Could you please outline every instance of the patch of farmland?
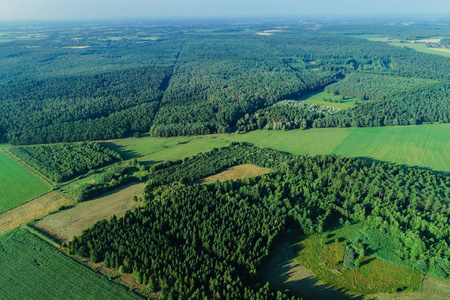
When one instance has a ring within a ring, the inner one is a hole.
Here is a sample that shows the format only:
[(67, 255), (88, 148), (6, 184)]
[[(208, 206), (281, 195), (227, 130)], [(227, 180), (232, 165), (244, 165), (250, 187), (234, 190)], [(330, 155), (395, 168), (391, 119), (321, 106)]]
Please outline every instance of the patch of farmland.
[(416, 166), (430, 168), (439, 171), (450, 172), (450, 128), (449, 124), (437, 124), (435, 125), (427, 125), (392, 127), (382, 127), (358, 129), (354, 129), (348, 137), (337, 147), (331, 152), (340, 155), (352, 157), (362, 157), (411, 166)]
[(1, 272), (0, 281), (0, 299), (141, 299), (137, 295), (83, 266), (76, 262), (42, 240), (24, 229), (17, 229), (0, 236), (0, 268)]
[(26, 203), (10, 210), (0, 214), (0, 234), (2, 234), (21, 225), (32, 221), (32, 220), (40, 218), (46, 215), (47, 213), (55, 211), (61, 206), (68, 206), (72, 201), (65, 197), (61, 192), (53, 191)]
[(252, 177), (268, 173), (270, 172), (270, 169), (264, 168), (250, 164), (244, 164), (242, 165), (234, 166), (223, 171), (217, 174), (201, 179), (200, 182), (202, 184), (212, 183), (218, 181), (235, 180), (240, 179), (246, 177)]
[(88, 201), (78, 203), (71, 207), (48, 216), (37, 222), (37, 226), (44, 228), (50, 232), (55, 234), (63, 241), (67, 241), (75, 236), (81, 235), (82, 231), (87, 228), (104, 219), (109, 220), (111, 216), (115, 215), (119, 217), (123, 216), (127, 210), (135, 208), (137, 203), (131, 199), (134, 195), (139, 196), (144, 191), (145, 183), (130, 184), (109, 192), (102, 196)]
[(51, 186), (26, 167), (20, 164), (0, 149), (0, 213), (4, 212), (35, 198), (51, 190)]

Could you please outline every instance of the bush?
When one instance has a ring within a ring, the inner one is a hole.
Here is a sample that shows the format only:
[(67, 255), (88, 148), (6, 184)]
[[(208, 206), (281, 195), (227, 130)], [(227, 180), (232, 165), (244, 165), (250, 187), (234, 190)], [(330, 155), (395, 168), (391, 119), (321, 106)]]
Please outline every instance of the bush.
[(343, 266), (347, 269), (351, 271), (357, 270), (356, 269), (355, 265), (356, 259), (356, 254), (355, 250), (351, 247), (347, 246), (344, 252), (343, 262)]

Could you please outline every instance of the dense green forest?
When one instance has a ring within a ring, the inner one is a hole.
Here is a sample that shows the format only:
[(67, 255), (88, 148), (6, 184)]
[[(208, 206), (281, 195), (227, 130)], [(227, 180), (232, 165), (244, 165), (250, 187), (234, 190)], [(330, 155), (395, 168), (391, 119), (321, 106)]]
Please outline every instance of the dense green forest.
[(252, 115), (247, 114), (242, 118), (238, 120), (237, 125), (238, 130), (243, 131), (249, 131), (258, 129), (275, 130), (305, 129), (312, 127), (313, 122), (317, 119), (323, 118), (327, 115), (331, 115), (340, 111), (340, 109), (325, 106), (310, 104), (306, 104), (299, 101), (289, 100), (285, 100), (279, 102), (272, 106), (258, 110)]
[[(263, 128), (270, 122), (273, 129), (303, 128), (306, 119), (307, 127), (372, 126), (418, 124), (426, 122), (448, 122), (449, 116), (448, 98), (449, 59), (355, 37), (362, 33), (399, 35), (406, 26), (362, 25), (359, 30), (354, 26), (339, 25), (328, 22), (321, 24), (318, 31), (311, 31), (308, 25), (285, 22), (282, 31), (263, 36), (256, 33), (281, 25), (269, 22), (264, 24), (200, 23), (186, 22), (182, 27), (163, 21), (156, 25), (130, 24), (126, 28), (119, 25), (101, 27), (84, 25), (76, 29), (68, 25), (58, 27), (7, 27), (0, 38), (0, 140), (16, 144), (32, 144), (120, 138), (138, 132), (149, 132), (153, 136), (170, 136), (215, 133)], [(264, 126), (254, 125), (268, 107), (281, 101), (295, 98), (323, 88), (332, 93), (371, 99), (373, 103), (362, 102), (355, 108), (331, 115), (319, 113), (312, 114), (311, 109), (291, 106), (292, 110), (276, 107), (262, 122)], [(445, 34), (445, 30), (434, 24), (426, 28), (422, 26), (408, 26), (405, 34), (423, 37)]]
[(58, 144), (15, 147), (8, 148), (8, 151), (47, 178), (54, 182), (62, 182), (93, 169), (106, 165), (122, 158), (114, 151), (103, 147), (96, 143), (89, 142), (80, 143)]
[[(106, 265), (133, 274), (137, 281), (147, 285), (150, 291), (159, 291), (174, 298), (199, 297), (223, 297), (231, 299), (240, 294), (249, 299), (276, 297), (258, 283), (260, 268), (275, 242), (284, 236), (287, 229), (297, 227), (307, 234), (320, 233), (337, 220), (363, 223), (365, 227), (355, 239), (356, 250), (361, 253), (372, 253), (390, 262), (409, 266), (442, 278), (450, 277), (450, 234), (448, 229), (450, 186), (448, 177), (437, 176), (427, 171), (330, 155), (313, 157), (287, 155), (275, 151), (237, 144), (176, 162), (170, 162), (152, 167), (149, 182), (143, 196), (145, 206), (127, 214), (122, 218), (99, 222), (68, 244), (69, 251), (95, 261), (104, 261)], [(261, 176), (233, 181), (218, 182), (204, 186), (191, 183), (198, 179), (216, 173), (224, 168), (243, 163), (249, 163), (271, 168), (272, 172)]]

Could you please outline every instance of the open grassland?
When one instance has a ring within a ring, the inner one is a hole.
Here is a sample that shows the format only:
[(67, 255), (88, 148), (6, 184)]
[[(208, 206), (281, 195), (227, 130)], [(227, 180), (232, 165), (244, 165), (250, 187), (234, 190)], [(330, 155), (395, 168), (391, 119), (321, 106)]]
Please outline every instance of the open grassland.
[(423, 167), (445, 172), (450, 172), (450, 124), (435, 125), (426, 125), (399, 127), (385, 127), (358, 129), (353, 129), (351, 134), (337, 147), (332, 152), (344, 156), (359, 157), (367, 157), (373, 159), (411, 166)]
[(294, 245), (296, 259), (300, 264), (313, 272), (317, 278), (339, 289), (356, 294), (369, 294), (398, 292), (417, 292), (420, 290), (423, 274), (422, 272), (403, 266), (393, 264), (377, 258), (373, 256), (368, 256), (364, 257), (360, 264), (360, 267), (353, 271), (346, 269), (343, 264), (344, 251), (350, 235), (358, 229), (356, 225), (349, 225), (334, 230), (305, 237)]
[(27, 223), (44, 216), (48, 213), (55, 211), (60, 207), (69, 205), (72, 202), (61, 193), (56, 191), (53, 191), (26, 203), (1, 214), (0, 215), (0, 235), (23, 224)]
[(119, 217), (123, 216), (127, 210), (133, 209), (138, 204), (132, 200), (133, 195), (140, 196), (144, 189), (145, 183), (131, 184), (109, 192), (100, 197), (95, 198), (91, 200), (79, 203), (66, 209), (50, 215), (37, 222), (36, 225), (45, 229), (49, 232), (56, 235), (61, 241), (67, 241), (75, 236), (81, 235), (82, 231), (99, 221), (105, 219), (109, 220), (111, 216), (115, 215)]
[(247, 177), (247, 178), (269, 173), (271, 169), (264, 168), (250, 164), (244, 164), (229, 168), (219, 173), (202, 179), (200, 182), (202, 184), (212, 183), (217, 181), (221, 182), (227, 180), (235, 180)]
[(101, 143), (111, 148), (127, 159), (136, 158), (142, 163), (151, 164), (167, 160), (175, 160), (225, 146), (232, 142), (245, 142), (260, 147), (269, 148), (290, 153), (296, 155), (318, 155), (334, 153), (340, 155), (350, 157), (361, 157), (394, 163), (426, 168), (442, 172), (450, 172), (450, 124), (435, 124), (427, 125), (366, 128), (342, 128), (278, 131), (268, 131), (264, 130), (254, 131), (243, 134), (221, 134), (193, 137), (159, 138), (130, 138)]
[(391, 43), (391, 45), (399, 47), (405, 47), (413, 49), (420, 52), (448, 57), (450, 57), (450, 49), (433, 48), (429, 48), (423, 43), (404, 43), (395, 42)]
[(56, 249), (24, 229), (17, 229), (0, 236), (0, 268), (1, 272), (0, 281), (0, 299), (120, 299), (141, 299), (121, 286), (108, 280), (104, 277), (79, 264)]
[[(216, 134), (209, 136), (187, 137), (155, 138), (150, 138), (146, 137), (138, 138), (132, 138), (108, 141), (100, 143), (102, 146), (107, 147), (116, 151), (126, 160), (135, 158), (140, 162), (146, 164), (152, 164), (161, 162), (167, 160), (176, 160), (195, 155), (201, 152), (206, 152), (211, 150), (214, 148), (220, 148), (228, 145), (230, 143), (223, 138), (216, 138)], [(218, 135), (221, 137), (226, 135)]]
[(39, 196), (51, 190), (51, 186), (25, 167), (17, 162), (0, 149), (0, 151), (0, 209), (0, 213), (4, 212)]
[(286, 152), (296, 155), (316, 155), (332, 153), (334, 149), (338, 146), (352, 133), (352, 129), (347, 128), (342, 130), (328, 129), (301, 130), (283, 131), (256, 131), (243, 134), (233, 135), (230, 139), (234, 141), (251, 143), (258, 147), (269, 148)]
[(343, 100), (343, 96), (330, 94), (323, 91), (319, 91), (321, 92), (312, 93), (304, 96), (297, 99), (296, 100), (305, 102), (304, 103), (320, 105), (324, 106), (333, 107), (341, 109), (348, 109), (353, 107), (356, 105), (355, 102), (357, 99), (360, 103), (363, 100), (353, 97), (345, 96)]

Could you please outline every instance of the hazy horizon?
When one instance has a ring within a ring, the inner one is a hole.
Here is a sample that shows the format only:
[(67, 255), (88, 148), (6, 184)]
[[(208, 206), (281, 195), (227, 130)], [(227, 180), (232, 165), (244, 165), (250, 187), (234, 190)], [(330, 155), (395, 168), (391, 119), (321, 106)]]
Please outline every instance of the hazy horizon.
[(346, 15), (351, 16), (400, 15), (434, 15), (439, 16), (450, 15), (450, 1), (444, 0), (415, 1), (407, 0), (380, 0), (376, 2), (370, 1), (344, 0), (340, 1), (324, 0), (311, 1), (299, 0), (281, 0), (276, 2), (265, 0), (250, 0), (246, 1), (238, 0), (217, 1), (203, 0), (184, 1), (180, 0), (153, 1), (137, 0), (79, 0), (75, 1), (59, 0), (17, 0), (13, 1), (1, 0), (2, 6), (0, 13), (0, 21), (41, 21), (121, 19), (163, 18), (197, 18), (278, 16), (283, 17), (332, 16), (339, 16)]

